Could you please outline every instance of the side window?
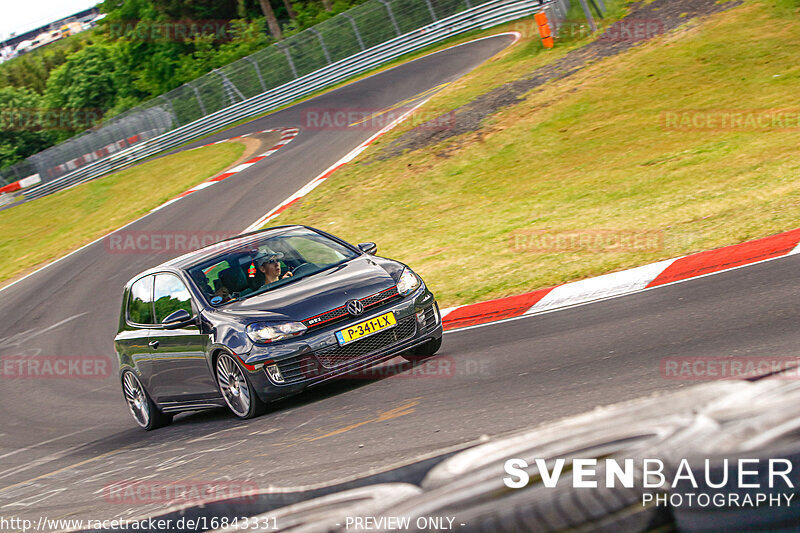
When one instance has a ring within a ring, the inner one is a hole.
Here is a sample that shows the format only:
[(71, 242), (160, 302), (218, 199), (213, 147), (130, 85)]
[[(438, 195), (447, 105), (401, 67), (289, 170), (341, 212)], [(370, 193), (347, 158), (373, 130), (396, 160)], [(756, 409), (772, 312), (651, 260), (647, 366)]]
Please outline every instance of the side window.
[(190, 293), (182, 281), (176, 276), (172, 274), (158, 274), (155, 276), (154, 291), (154, 296), (156, 319), (156, 323), (160, 323), (170, 314), (180, 309), (184, 309), (191, 314), (192, 310)]
[(219, 277), (219, 272), (228, 268), (231, 266), (227, 260), (221, 262), (208, 269), (206, 273), (209, 285), (213, 289), (212, 293), (218, 290), (221, 286), (221, 282), (218, 277)]
[(142, 324), (150, 324), (154, 323), (152, 306), (153, 298), (153, 276), (147, 276), (135, 282), (131, 288), (128, 305), (128, 320), (133, 323)]

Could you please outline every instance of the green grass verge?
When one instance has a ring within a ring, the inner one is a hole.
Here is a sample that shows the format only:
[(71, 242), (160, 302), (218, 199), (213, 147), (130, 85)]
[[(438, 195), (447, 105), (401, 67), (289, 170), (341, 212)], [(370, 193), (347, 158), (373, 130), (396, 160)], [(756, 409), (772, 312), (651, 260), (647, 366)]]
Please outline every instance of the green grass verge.
[[(775, 2), (751, 1), (616, 56), (598, 61), (571, 77), (533, 91), (524, 102), (494, 115), (478, 134), (378, 162), (369, 157), (403, 130), (389, 135), (286, 212), (276, 223), (303, 223), (329, 230), (354, 242), (375, 240), (381, 254), (408, 262), (425, 277), (444, 305), (462, 304), (527, 291), (760, 237), (797, 227), (800, 220), (800, 187), (799, 128), (742, 128), (710, 130), (665, 127), (665, 113), (693, 110), (791, 110), (797, 117), (796, 95), (800, 93), (800, 64), (796, 61), (800, 30), (796, 1), (782, 0)], [(660, 245), (644, 250), (518, 251), (516, 231), (589, 232), (600, 230), (655, 232), (664, 239)], [(445, 110), (564, 52), (530, 54), (537, 45), (532, 41), (497, 57), (434, 97), (426, 109)]]
[(0, 283), (13, 278), (39, 265), (60, 257), (141, 216), (170, 199), (223, 170), (241, 157), (245, 150), (243, 143), (223, 143), (172, 155), (97, 179), (0, 212)]

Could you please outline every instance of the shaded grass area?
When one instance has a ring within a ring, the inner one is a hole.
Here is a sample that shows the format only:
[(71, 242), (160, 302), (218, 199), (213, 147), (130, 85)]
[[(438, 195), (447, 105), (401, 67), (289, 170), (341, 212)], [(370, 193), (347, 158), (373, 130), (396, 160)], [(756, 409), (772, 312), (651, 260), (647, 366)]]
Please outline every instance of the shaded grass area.
[[(377, 241), (381, 254), (407, 262), (419, 271), (446, 306), (523, 292), (764, 236), (800, 226), (800, 160), (797, 156), (800, 127), (747, 126), (707, 128), (685, 123), (684, 117), (708, 118), (712, 113), (733, 111), (799, 114), (795, 96), (800, 93), (800, 66), (795, 59), (800, 40), (800, 14), (795, 0), (752, 1), (700, 21), (687, 20), (683, 27), (622, 54), (596, 62), (571, 77), (533, 90), (523, 102), (493, 115), (478, 132), (379, 162), (372, 155), (404, 130), (392, 133), (280, 216), (279, 223), (303, 223), (329, 230), (354, 242)], [(430, 102), (430, 109), (446, 110), (498, 82), (508, 80), (495, 65), (505, 61), (512, 73), (518, 60), (535, 66), (544, 54), (532, 58), (520, 53), (523, 44), (452, 85)], [(606, 230), (621, 236), (634, 231), (658, 238), (647, 246), (553, 246), (553, 240), (517, 236), (534, 230), (551, 236), (566, 232), (592, 236)], [(666, 124), (667, 117), (678, 116), (678, 123)]]
[(97, 179), (0, 212), (0, 282), (10, 279), (36, 266), (59, 257), (141, 216), (170, 199), (228, 167), (245, 153), (245, 145), (241, 143), (223, 143), (175, 154)]

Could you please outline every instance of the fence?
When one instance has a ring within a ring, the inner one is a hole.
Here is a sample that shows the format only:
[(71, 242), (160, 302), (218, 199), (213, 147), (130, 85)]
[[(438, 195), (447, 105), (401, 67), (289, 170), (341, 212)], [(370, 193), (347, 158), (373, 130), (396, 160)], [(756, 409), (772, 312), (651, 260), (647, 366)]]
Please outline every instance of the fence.
[(208, 74), (113, 118), (101, 127), (30, 157), (15, 177), (37, 173), (42, 177), (43, 184), (27, 192), (26, 197), (35, 198), (74, 184), (94, 178), (237, 121), (272, 109), (458, 33), (491, 26), (526, 16), (543, 8), (550, 10), (550, 19), (564, 19), (570, 0), (519, 0), (515, 1), (445, 0), (370, 0), (333, 18)]

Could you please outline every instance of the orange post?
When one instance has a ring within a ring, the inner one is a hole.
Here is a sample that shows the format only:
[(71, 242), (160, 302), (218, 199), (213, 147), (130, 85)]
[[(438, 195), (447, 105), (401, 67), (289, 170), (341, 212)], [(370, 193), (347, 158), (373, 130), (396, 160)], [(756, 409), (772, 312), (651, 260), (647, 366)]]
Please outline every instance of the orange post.
[(537, 24), (542, 41), (545, 48), (554, 48), (554, 42), (548, 22), (546, 12), (539, 12), (534, 15), (535, 20)]

